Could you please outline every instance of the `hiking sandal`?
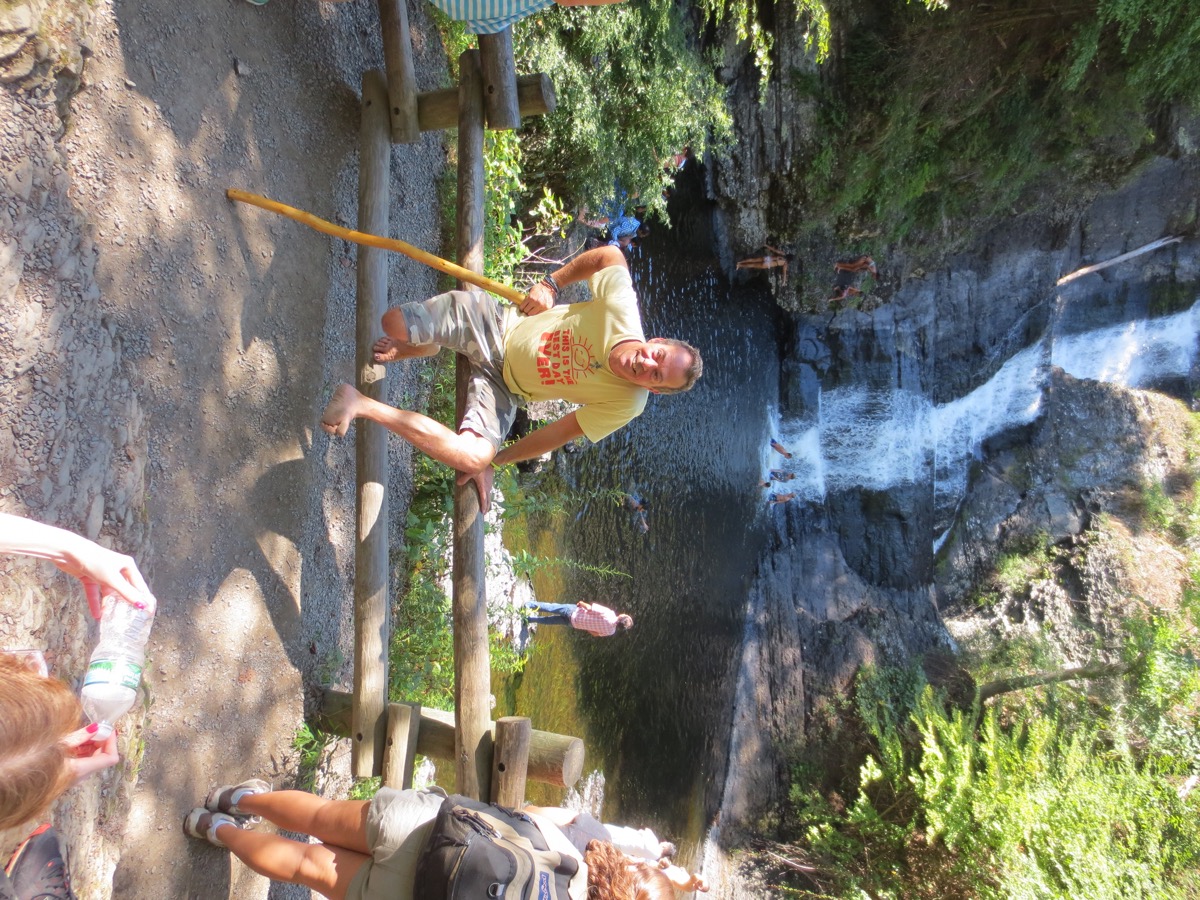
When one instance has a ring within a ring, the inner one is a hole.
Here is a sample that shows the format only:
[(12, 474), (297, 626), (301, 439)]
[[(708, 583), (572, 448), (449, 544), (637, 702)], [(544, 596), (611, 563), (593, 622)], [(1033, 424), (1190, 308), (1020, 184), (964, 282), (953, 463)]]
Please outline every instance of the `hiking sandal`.
[(222, 812), (213, 812), (200, 806), (191, 810), (184, 819), (182, 829), (185, 835), (194, 838), (207, 841), (213, 845), (222, 848), (228, 847), (216, 837), (217, 828), (221, 825), (230, 825), (239, 829), (243, 827), (241, 822), (232, 816)]
[(235, 785), (224, 785), (213, 789), (205, 800), (204, 808), (211, 812), (217, 812), (249, 818), (251, 824), (256, 824), (261, 821), (261, 817), (253, 815), (238, 808), (237, 803), (242, 797), (248, 794), (259, 794), (268, 793), (273, 790), (271, 784), (261, 779), (250, 779)]

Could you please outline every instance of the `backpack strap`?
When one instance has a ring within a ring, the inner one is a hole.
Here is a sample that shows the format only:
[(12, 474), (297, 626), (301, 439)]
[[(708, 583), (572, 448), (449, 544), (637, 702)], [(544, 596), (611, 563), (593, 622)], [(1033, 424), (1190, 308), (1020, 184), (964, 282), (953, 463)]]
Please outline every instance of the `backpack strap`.
[(588, 868), (581, 854), (557, 826), (545, 818), (533, 813), (524, 813), (538, 829), (549, 847), (563, 855), (570, 856), (578, 860), (580, 870), (571, 878), (568, 888), (568, 894), (571, 900), (588, 900)]

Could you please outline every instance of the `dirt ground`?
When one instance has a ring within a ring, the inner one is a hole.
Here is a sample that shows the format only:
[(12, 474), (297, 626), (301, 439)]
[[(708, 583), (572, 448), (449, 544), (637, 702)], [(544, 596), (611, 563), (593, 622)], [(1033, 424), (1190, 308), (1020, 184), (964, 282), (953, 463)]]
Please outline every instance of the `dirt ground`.
[[(224, 189), (241, 186), (353, 227), (357, 213), (358, 91), (363, 70), (383, 66), (375, 3), (275, 0), (261, 8), (236, 0), (184, 5), (164, 0), (0, 0), (0, 509), (70, 528), (135, 555), (160, 602), (147, 662), (145, 715), (128, 717), (122, 731), (122, 766), (65, 794), (52, 814), (68, 845), (79, 898), (131, 898), (307, 896), (274, 886), (219, 851), (181, 836), (181, 817), (216, 784), (257, 775), (287, 786), (297, 767), (291, 746), (310, 684), (348, 678), (352, 647), (353, 438), (329, 439), (315, 424), (334, 383), (353, 378), (355, 248), (265, 213), (229, 204)], [(77, 586), (42, 563), (1, 559), (0, 646), (46, 648), (55, 674), (78, 680), (96, 637)], [(437, 251), (440, 212), (434, 183), (445, 163), (443, 134), (393, 152), (392, 235)], [(420, 89), (448, 84), (442, 47), (422, 2), (413, 0), (409, 12)], [(390, 270), (392, 304), (432, 294), (434, 273), (396, 256)], [(404, 522), (412, 469), (404, 447), (392, 442), (392, 523)], [(421, 403), (421, 371), (392, 367), (388, 391), (394, 403)]]

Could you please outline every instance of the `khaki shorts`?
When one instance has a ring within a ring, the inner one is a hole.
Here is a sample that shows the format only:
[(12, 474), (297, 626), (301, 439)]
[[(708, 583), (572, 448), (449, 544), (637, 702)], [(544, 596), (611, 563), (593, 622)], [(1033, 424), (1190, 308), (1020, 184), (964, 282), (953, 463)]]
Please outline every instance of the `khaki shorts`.
[(458, 431), (468, 429), (490, 441), (495, 449), (499, 449), (511, 427), (522, 399), (510, 390), (503, 379), (504, 335), (511, 318), (517, 315), (515, 308), (502, 306), (489, 295), (475, 291), (450, 291), (425, 301), (401, 306), (411, 344), (424, 345), (432, 344), (451, 349), (466, 357), (470, 365), (470, 378), (464, 415)]
[(371, 849), (371, 857), (357, 872), (347, 888), (346, 900), (414, 900), (413, 889), (417, 859), (430, 833), (444, 798), (442, 794), (424, 791), (381, 788), (370, 803), (366, 827), (367, 846)]

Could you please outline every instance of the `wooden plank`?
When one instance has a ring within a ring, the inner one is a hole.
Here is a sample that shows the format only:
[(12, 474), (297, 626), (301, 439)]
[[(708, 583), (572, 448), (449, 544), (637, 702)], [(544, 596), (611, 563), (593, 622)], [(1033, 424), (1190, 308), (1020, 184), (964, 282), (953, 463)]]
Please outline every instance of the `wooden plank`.
[[(534, 729), (531, 734), (527, 780), (571, 788), (582, 775), (586, 752), (584, 742), (579, 738)], [(417, 753), (434, 759), (451, 760), (455, 759), (455, 713), (422, 707), (420, 711), (420, 726), (417, 732)], [(313, 725), (321, 731), (340, 736), (349, 736), (351, 724), (351, 693), (326, 688), (322, 691), (320, 707), (313, 719)], [(488, 722), (489, 731), (495, 728), (495, 722)]]
[[(387, 431), (377, 424), (361, 420), (356, 424), (356, 531), (354, 595), (355, 631), (354, 697), (351, 769), (356, 778), (382, 773), (386, 718), (390, 624), (390, 599), (388, 595)], [(360, 132), (359, 229), (387, 235), (390, 230), (390, 166), (391, 146), (385, 84), (382, 74), (375, 70), (365, 72), (362, 82), (362, 116)], [(387, 301), (387, 251), (359, 245), (357, 261), (356, 366), (358, 390), (375, 399), (382, 399), (383, 367), (372, 362), (371, 351)]]
[(495, 724), (495, 745), (491, 785), (491, 801), (509, 809), (520, 809), (524, 805), (532, 728), (529, 718), (512, 716), (498, 719)]
[[(418, 121), (421, 132), (458, 127), (458, 88), (449, 88), (420, 93), (417, 98)], [(552, 113), (556, 107), (556, 97), (551, 79), (544, 72), (517, 77), (517, 98), (520, 117)]]
[[(454, 631), (456, 732), (455, 757), (457, 792), (480, 800), (490, 795), (492, 737), (490, 729), (490, 662), (486, 600), (485, 560), (483, 546), (483, 523), (476, 486), (469, 484), (454, 488), (452, 596)], [(484, 199), (483, 116), (482, 82), (477, 51), (469, 50), (460, 55), (460, 87), (459, 100), (457, 242), (459, 265), (476, 272), (483, 272)], [(456, 363), (457, 377), (456, 421), (462, 421), (470, 368), (461, 356)]]
[(421, 705), (413, 703), (391, 703), (388, 707), (387, 732), (387, 745), (384, 762), (382, 780), (384, 786), (400, 789), (412, 789), (415, 761), (418, 751), (418, 740), (421, 717)]
[(485, 116), (488, 128), (494, 130), (512, 130), (519, 127), (521, 119), (517, 94), (517, 84), (511, 26), (498, 33), (478, 36), (478, 41), (483, 82)]
[(411, 40), (405, 0), (378, 0), (379, 15), (382, 34), (385, 65), (387, 73), (387, 93), (391, 134), (392, 141), (396, 143), (414, 143), (420, 139), (420, 129), (418, 124), (416, 78), (412, 57)]

